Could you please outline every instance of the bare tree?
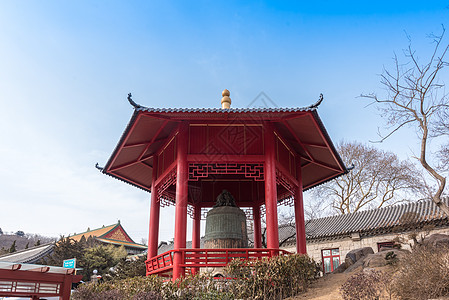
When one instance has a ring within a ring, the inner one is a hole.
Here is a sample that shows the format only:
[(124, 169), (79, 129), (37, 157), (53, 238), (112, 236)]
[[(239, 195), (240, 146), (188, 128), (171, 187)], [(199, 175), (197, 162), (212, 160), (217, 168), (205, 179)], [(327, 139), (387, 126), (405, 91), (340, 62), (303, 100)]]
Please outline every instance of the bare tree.
[[(381, 83), (387, 91), (386, 97), (381, 98), (374, 94), (362, 95), (362, 97), (371, 99), (380, 111), (381, 116), (386, 120), (388, 132), (381, 136), (381, 142), (403, 127), (410, 126), (416, 129), (420, 144), (420, 151), (418, 159), (421, 165), (434, 179), (437, 185), (436, 191), (432, 195), (433, 202), (449, 216), (449, 208), (442, 200), (442, 196), (445, 189), (446, 179), (443, 175), (445, 170), (439, 170), (438, 166), (449, 166), (447, 155), (448, 151), (448, 145), (443, 146), (440, 150), (440, 155), (431, 156), (429, 145), (431, 139), (440, 136), (447, 135), (449, 131), (448, 119), (449, 101), (448, 96), (444, 89), (445, 85), (439, 78), (441, 72), (448, 64), (445, 60), (449, 45), (442, 45), (445, 31), (443, 27), (442, 35), (431, 35), (434, 46), (429, 58), (422, 64), (411, 44), (404, 51), (405, 63), (400, 62), (395, 54), (394, 59), (394, 70), (385, 69), (381, 77)], [(439, 163), (431, 158), (437, 159), (438, 157), (443, 158)]]
[(341, 142), (337, 147), (340, 154), (345, 164), (348, 165), (354, 164), (354, 168), (349, 173), (316, 188), (314, 192), (315, 198), (330, 202), (333, 209), (342, 214), (351, 213), (366, 208), (380, 207), (397, 203), (405, 200), (412, 195), (425, 195), (425, 186), (418, 171), (410, 161), (402, 161), (393, 153), (380, 150), (374, 147), (355, 142)]
[(439, 164), (439, 168), (442, 172), (449, 170), (449, 144), (448, 144), (441, 146), (441, 147), (437, 155), (440, 162)]
[[(436, 134), (434, 135), (445, 136), (449, 136), (449, 109), (441, 109), (438, 113), (437, 121), (436, 119), (437, 124), (435, 128)], [(440, 146), (440, 148), (437, 154), (438, 166), (439, 170), (443, 173), (449, 171), (449, 141)]]
[[(296, 233), (295, 218), (293, 212), (289, 212), (285, 213), (281, 213), (278, 220), (279, 226), (279, 245), (280, 247), (291, 241), (292, 239), (296, 237)], [(266, 225), (265, 218), (261, 218), (261, 240), (263, 248), (267, 248), (267, 239), (266, 235), (267, 229)], [(248, 239), (250, 244), (254, 244), (253, 236), (254, 237), (252, 222), (248, 222), (248, 226), (250, 233)]]

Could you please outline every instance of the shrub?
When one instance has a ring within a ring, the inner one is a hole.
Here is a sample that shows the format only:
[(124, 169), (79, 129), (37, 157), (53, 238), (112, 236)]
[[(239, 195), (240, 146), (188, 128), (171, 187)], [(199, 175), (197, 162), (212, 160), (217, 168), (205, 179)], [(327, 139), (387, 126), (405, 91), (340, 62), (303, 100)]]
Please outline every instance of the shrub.
[(394, 294), (400, 299), (427, 299), (436, 298), (449, 295), (449, 256), (448, 247), (421, 246), (416, 248), (412, 253), (408, 255), (399, 262), (397, 271), (392, 282), (392, 289)]
[(379, 271), (371, 270), (366, 270), (361, 272), (360, 272), (353, 275), (344, 283), (340, 289), (341, 294), (344, 300), (359, 300), (363, 299), (370, 300), (376, 300), (380, 298), (388, 286), (389, 276), (385, 273)]
[(137, 259), (132, 261), (128, 260), (123, 260), (118, 263), (115, 267), (102, 277), (105, 280), (120, 279), (124, 279), (139, 276), (144, 277), (146, 274), (146, 266), (145, 264), (146, 256), (142, 256)]
[(120, 280), (112, 280), (97, 284), (91, 283), (81, 284), (78, 288), (72, 295), (72, 299), (77, 300), (100, 300), (107, 299), (111, 300), (120, 299), (138, 300), (145, 299), (152, 299), (156, 300), (163, 299), (191, 299), (206, 300), (210, 299), (227, 300), (234, 299), (233, 295), (225, 289), (228, 288), (219, 281), (215, 280), (203, 275), (193, 277), (187, 277), (174, 283), (170, 281), (164, 283), (162, 278), (157, 276), (143, 277), (137, 277)]
[(162, 296), (159, 294), (153, 291), (145, 291), (147, 292), (141, 291), (143, 292), (139, 292), (132, 297), (132, 300), (163, 300)]
[[(153, 297), (160, 296), (163, 288), (163, 279), (156, 276), (151, 276), (149, 277), (136, 277), (123, 280), (113, 280), (97, 284), (95, 283), (86, 283), (79, 286), (72, 295), (71, 299), (78, 300), (89, 300), (91, 299), (96, 300), (109, 299), (113, 300), (113, 294), (120, 297), (116, 299), (134, 299), (133, 297), (141, 297), (146, 293), (150, 294)], [(135, 298), (140, 299), (142, 298)]]
[(397, 254), (396, 254), (392, 251), (388, 252), (387, 252), (385, 256), (385, 260), (386, 260), (388, 265), (396, 266), (399, 261)]
[(169, 282), (164, 285), (163, 295), (165, 299), (185, 299), (210, 300), (214, 299), (221, 300), (230, 300), (234, 298), (227, 280), (217, 280), (206, 274), (198, 274), (200, 275), (186, 277), (173, 283)]
[(120, 291), (109, 286), (92, 283), (87, 283), (79, 286), (77, 290), (72, 294), (71, 299), (80, 300), (119, 300), (124, 299), (124, 294)]
[(308, 284), (318, 276), (318, 272), (315, 262), (307, 256), (303, 255), (290, 255), (288, 256), (280, 256), (269, 259), (264, 259), (250, 262), (235, 260), (228, 265), (226, 271), (230, 277), (235, 278), (231, 285), (232, 293), (236, 298), (255, 299), (282, 299), (299, 294), (307, 289)]
[(194, 276), (189, 276), (175, 282), (163, 282), (163, 278), (155, 276), (127, 278), (129, 279), (115, 279), (97, 284), (90, 283), (81, 285), (72, 295), (72, 299), (79, 300), (127, 299), (131, 300), (150, 299), (162, 299), (229, 300), (237, 298), (242, 299), (282, 299), (305, 291), (310, 281), (317, 277), (317, 271), (315, 262), (307, 256), (301, 255), (292, 255), (290, 256), (281, 256), (270, 259), (248, 262), (237, 260), (230, 263), (226, 269), (229, 276), (236, 279), (214, 279), (206, 274)]

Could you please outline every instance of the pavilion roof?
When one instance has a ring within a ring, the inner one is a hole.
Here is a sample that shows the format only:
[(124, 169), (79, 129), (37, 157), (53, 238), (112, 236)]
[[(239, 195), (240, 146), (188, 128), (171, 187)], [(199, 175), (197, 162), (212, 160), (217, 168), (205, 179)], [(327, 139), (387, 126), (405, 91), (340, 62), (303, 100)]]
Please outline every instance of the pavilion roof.
[(72, 239), (76, 241), (80, 241), (83, 236), (87, 239), (87, 238), (91, 236), (94, 237), (100, 237), (112, 231), (118, 224), (119, 223), (115, 224), (114, 224), (91, 230), (89, 228), (87, 231), (77, 234), (75, 234), (71, 236), (68, 236)]
[(151, 191), (153, 156), (166, 142), (172, 135), (181, 121), (189, 120), (191, 122), (227, 122), (231, 124), (236, 122), (248, 124), (269, 121), (274, 122), (275, 128), (299, 155), (305, 159), (301, 163), (303, 171), (303, 183), (304, 191), (348, 172), (347, 168), (335, 148), (316, 110), (322, 99), (310, 106), (294, 108), (232, 108), (228, 109), (214, 108), (152, 108), (139, 105), (128, 98), (134, 107), (134, 112), (116, 147), (105, 166), (99, 169), (104, 173), (147, 191)]

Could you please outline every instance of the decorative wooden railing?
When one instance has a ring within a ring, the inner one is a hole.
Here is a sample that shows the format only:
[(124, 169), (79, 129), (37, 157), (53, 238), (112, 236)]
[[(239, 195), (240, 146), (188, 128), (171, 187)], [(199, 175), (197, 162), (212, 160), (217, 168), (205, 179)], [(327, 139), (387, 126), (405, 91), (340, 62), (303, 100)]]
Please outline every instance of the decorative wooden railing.
[(169, 276), (173, 269), (173, 258), (175, 253), (181, 253), (182, 259), (181, 267), (188, 268), (221, 267), (225, 267), (230, 262), (235, 259), (246, 260), (257, 260), (266, 257), (268, 258), (279, 255), (287, 255), (292, 254), (286, 250), (278, 249), (256, 248), (234, 248), (232, 249), (174, 249), (149, 259), (146, 262), (146, 274), (149, 275), (156, 274)]

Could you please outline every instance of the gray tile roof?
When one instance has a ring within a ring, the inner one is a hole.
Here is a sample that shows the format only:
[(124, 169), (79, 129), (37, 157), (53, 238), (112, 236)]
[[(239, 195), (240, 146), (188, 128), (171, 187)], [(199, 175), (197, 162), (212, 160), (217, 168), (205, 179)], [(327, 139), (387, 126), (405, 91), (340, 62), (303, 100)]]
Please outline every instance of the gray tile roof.
[(53, 243), (44, 244), (39, 246), (32, 247), (28, 249), (22, 250), (12, 253), (7, 254), (0, 256), (0, 261), (3, 262), (26, 263), (37, 263), (43, 258), (49, 255), (53, 252), (55, 245), (54, 241)]
[[(342, 238), (351, 236), (354, 233), (358, 233), (362, 236), (368, 236), (391, 232), (421, 228), (426, 225), (445, 226), (449, 227), (449, 219), (430, 199), (422, 201), (406, 203), (387, 207), (363, 211), (342, 215), (330, 216), (306, 221), (306, 238), (309, 242), (313, 241)], [(296, 242), (295, 229), (295, 224), (279, 224), (279, 240), (284, 246), (292, 244)], [(449, 205), (449, 196), (442, 200)], [(249, 239), (253, 239), (251, 231), (248, 231)]]
[[(330, 238), (349, 235), (356, 232), (363, 236), (389, 232), (404, 228), (419, 228), (429, 224), (449, 226), (449, 222), (448, 218), (436, 205), (431, 199), (422, 201), (406, 203), (398, 205), (369, 210), (361, 211), (354, 213), (342, 215), (326, 217), (308, 221), (306, 226), (307, 238), (309, 240)], [(447, 204), (449, 203), (449, 196), (442, 200)]]

